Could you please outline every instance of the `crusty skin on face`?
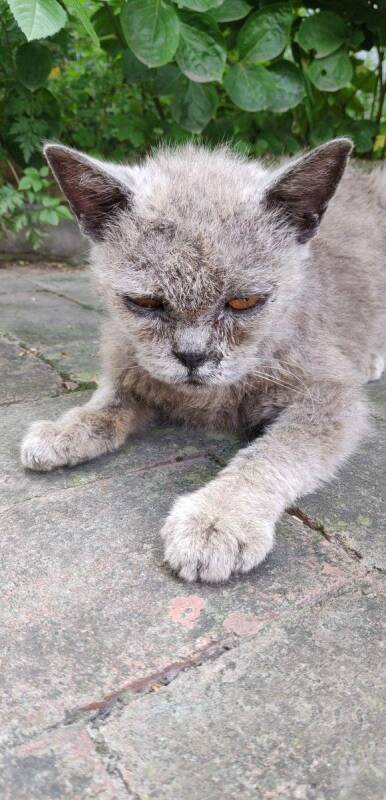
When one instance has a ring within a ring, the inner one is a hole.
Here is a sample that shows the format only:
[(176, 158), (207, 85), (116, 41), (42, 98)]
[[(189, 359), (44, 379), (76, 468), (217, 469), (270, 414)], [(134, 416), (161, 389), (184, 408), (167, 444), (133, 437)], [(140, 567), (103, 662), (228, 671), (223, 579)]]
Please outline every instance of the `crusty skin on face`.
[[(45, 154), (82, 227), (93, 242), (91, 261), (110, 313), (102, 339), (102, 373), (100, 385), (88, 404), (74, 409), (56, 422), (35, 422), (22, 443), (22, 462), (27, 468), (43, 471), (84, 461), (119, 448), (128, 435), (158, 421), (169, 420), (194, 426), (234, 431), (253, 438), (206, 487), (177, 499), (162, 529), (167, 562), (185, 580), (224, 581), (234, 572), (247, 572), (261, 562), (273, 546), (275, 523), (285, 508), (332, 477), (367, 430), (367, 405), (361, 386), (382, 374), (386, 347), (386, 271), (384, 265), (386, 175), (380, 171), (369, 176), (348, 169), (341, 180), (351, 148), (349, 140), (338, 139), (277, 170), (240, 158), (224, 148), (212, 151), (189, 146), (176, 150), (161, 150), (138, 167), (127, 167), (102, 163), (59, 145), (47, 145)], [(254, 439), (252, 433), (264, 426), (265, 434)]]

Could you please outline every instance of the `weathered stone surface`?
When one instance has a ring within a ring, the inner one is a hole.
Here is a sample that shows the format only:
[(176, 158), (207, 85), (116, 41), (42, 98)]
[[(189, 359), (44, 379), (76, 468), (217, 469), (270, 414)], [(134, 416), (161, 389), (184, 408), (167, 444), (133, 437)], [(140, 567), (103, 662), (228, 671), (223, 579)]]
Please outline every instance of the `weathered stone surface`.
[[(27, 283), (20, 281), (14, 291), (8, 291), (8, 270), (5, 280), (3, 271), (1, 288), (6, 287), (7, 291), (0, 295), (0, 332), (11, 335), (29, 347), (35, 348), (62, 373), (79, 382), (86, 382), (95, 380), (98, 368), (99, 331), (101, 320), (100, 313)], [(10, 280), (17, 283), (17, 278), (11, 276)]]
[[(58, 259), (72, 259), (75, 261), (83, 261), (87, 258), (87, 254), (89, 249), (89, 242), (80, 232), (77, 223), (73, 220), (60, 220), (58, 226), (46, 225), (40, 227), (44, 235), (39, 250), (41, 258)], [(10, 258), (23, 254), (28, 257), (37, 255), (32, 249), (31, 244), (21, 232), (14, 234), (9, 233), (5, 236), (2, 236), (0, 247), (0, 255), (6, 255)]]
[(103, 310), (103, 303), (101, 298), (94, 286), (88, 269), (82, 270), (64, 271), (55, 273), (44, 271), (40, 272), (36, 271), (30, 277), (31, 283), (40, 288), (64, 297), (74, 302), (82, 304), (90, 308), (98, 310)]
[(201, 455), (211, 452), (226, 459), (238, 445), (232, 438), (217, 432), (209, 433), (201, 433), (181, 428), (166, 427), (153, 429), (144, 434), (131, 437), (120, 451), (74, 468), (57, 470), (51, 473), (41, 474), (21, 469), (19, 454), (21, 440), (30, 423), (39, 419), (56, 419), (64, 412), (75, 406), (84, 404), (90, 396), (91, 392), (74, 392), (52, 399), (24, 403), (2, 409), (0, 417), (0, 440), (2, 444), (0, 451), (0, 510), (21, 501), (37, 496), (48, 495), (52, 492), (61, 489), (79, 487), (93, 481), (120, 473), (135, 472), (151, 465), (161, 465), (187, 459), (193, 461)]
[(372, 405), (374, 412), (376, 416), (386, 418), (386, 374), (385, 372), (381, 379), (381, 380), (370, 383), (367, 387), (367, 393)]
[(189, 800), (196, 797), (205, 800), (384, 800), (386, 781), (384, 746), (386, 735), (385, 699), (386, 667), (384, 655), (386, 607), (383, 580), (373, 580), (367, 584), (306, 611), (296, 621), (272, 623), (250, 642), (210, 663), (180, 676), (167, 687), (132, 702), (120, 713), (101, 724), (101, 731), (109, 749), (114, 753), (129, 787), (140, 800)]
[(41, 269), (35, 266), (21, 267), (13, 266), (12, 268), (0, 269), (0, 294), (13, 294), (17, 292), (32, 291), (38, 289), (61, 296), (76, 303), (81, 304), (93, 309), (102, 310), (103, 304), (100, 296), (94, 284), (88, 268), (73, 268), (67, 267), (59, 269)]
[[(56, 419), (63, 411), (88, 399), (88, 391), (66, 393), (57, 371), (32, 354), (5, 340), (0, 395), (5, 403), (0, 413), (0, 587), (1, 716), (3, 764), (0, 774), (0, 794), (8, 800), (82, 799), (86, 798), (151, 800), (210, 800), (386, 800), (384, 754), (384, 598), (385, 576), (365, 568), (386, 566), (384, 493), (386, 418), (386, 383), (369, 386), (377, 420), (376, 432), (342, 472), (339, 480), (300, 504), (311, 518), (321, 518), (331, 541), (287, 514), (280, 523), (274, 553), (253, 573), (217, 587), (182, 584), (164, 566), (159, 530), (175, 496), (204, 485), (239, 445), (231, 437), (162, 427), (131, 438), (120, 452), (78, 467), (43, 475), (25, 472), (19, 464), (20, 439), (31, 420), (43, 418)], [(0, 271), (0, 328), (53, 361), (58, 371), (81, 381), (94, 379), (101, 307), (85, 272), (19, 268)]]
[(323, 538), (289, 517), (280, 524), (275, 552), (254, 574), (233, 580), (224, 587), (190, 586), (177, 581), (163, 566), (159, 529), (173, 499), (182, 492), (194, 490), (210, 478), (215, 469), (209, 460), (200, 460), (130, 473), (117, 468), (114, 477), (101, 477), (80, 488), (51, 491), (50, 495), (15, 504), (0, 516), (3, 600), (1, 606), (5, 657), (2, 672), (4, 706), (0, 712), (4, 728), (15, 733), (35, 731), (64, 717), (67, 710), (102, 702), (108, 695), (143, 678), (163, 670), (226, 637), (253, 635), (272, 619), (298, 605), (315, 603), (324, 595), (353, 579), (355, 563), (328, 544)]
[(81, 725), (74, 725), (45, 733), (33, 740), (19, 745), (4, 757), (0, 774), (0, 789), (3, 800), (51, 800), (57, 798), (69, 800), (127, 800), (130, 796), (124, 788), (122, 781), (116, 776), (108, 773), (95, 749), (94, 744), (87, 731)]
[[(53, 396), (63, 390), (62, 382), (59, 375), (48, 365), (21, 348), (15, 343), (0, 337), (0, 405), (13, 403), (25, 400), (33, 400), (40, 397)], [(5, 413), (3, 409), (2, 418)]]
[(341, 471), (336, 479), (322, 490), (303, 499), (299, 505), (313, 518), (319, 519), (330, 534), (339, 538), (343, 543), (357, 552), (365, 565), (386, 568), (386, 420), (379, 419), (375, 424), (371, 436)]

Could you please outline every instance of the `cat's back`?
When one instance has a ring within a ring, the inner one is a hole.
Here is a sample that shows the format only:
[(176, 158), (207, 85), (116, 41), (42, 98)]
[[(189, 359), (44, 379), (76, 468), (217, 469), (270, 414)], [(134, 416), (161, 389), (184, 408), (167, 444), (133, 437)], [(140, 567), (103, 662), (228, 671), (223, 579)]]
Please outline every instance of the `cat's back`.
[(320, 235), (315, 242), (315, 249), (321, 259), (323, 249), (334, 253), (335, 257), (361, 260), (365, 263), (372, 264), (378, 259), (377, 264), (381, 272), (384, 265), (384, 251), (386, 239), (386, 168), (378, 168), (365, 173), (362, 168), (350, 167), (346, 172), (327, 210), (322, 223)]
[(349, 167), (323, 219), (319, 234), (311, 244), (312, 259), (311, 266), (318, 289), (317, 300), (321, 313), (330, 333), (350, 356), (361, 350), (370, 352), (377, 348), (384, 352), (386, 348), (386, 171), (381, 167), (365, 173), (363, 168)]

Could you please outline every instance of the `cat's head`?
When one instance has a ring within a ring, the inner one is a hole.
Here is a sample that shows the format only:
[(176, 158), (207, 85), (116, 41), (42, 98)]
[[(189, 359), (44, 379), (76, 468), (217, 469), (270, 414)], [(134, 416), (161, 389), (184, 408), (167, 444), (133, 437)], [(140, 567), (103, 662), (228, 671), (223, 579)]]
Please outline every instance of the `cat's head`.
[(113, 315), (118, 320), (123, 340), (129, 340), (140, 366), (157, 379), (169, 383), (190, 383), (198, 386), (233, 383), (263, 365), (271, 342), (290, 332), (302, 286), (309, 239), (317, 232), (319, 223), (343, 173), (352, 145), (348, 139), (335, 139), (279, 170), (265, 170), (257, 163), (244, 160), (224, 148), (212, 151), (189, 146), (176, 150), (161, 150), (138, 166), (128, 167), (104, 163), (60, 145), (48, 144), (45, 149), (46, 156), (83, 230), (93, 240), (92, 260)]

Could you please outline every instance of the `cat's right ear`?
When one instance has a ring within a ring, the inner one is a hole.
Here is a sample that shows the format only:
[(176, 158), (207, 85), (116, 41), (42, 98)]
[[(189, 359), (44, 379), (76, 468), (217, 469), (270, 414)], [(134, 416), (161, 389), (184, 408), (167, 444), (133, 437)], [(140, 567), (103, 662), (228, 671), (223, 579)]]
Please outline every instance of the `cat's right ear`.
[(95, 241), (103, 240), (106, 226), (121, 209), (129, 209), (132, 203), (132, 194), (128, 186), (114, 173), (118, 173), (120, 168), (99, 161), (73, 149), (57, 144), (47, 144), (44, 149), (45, 156), (59, 185), (69, 202), (83, 232)]

